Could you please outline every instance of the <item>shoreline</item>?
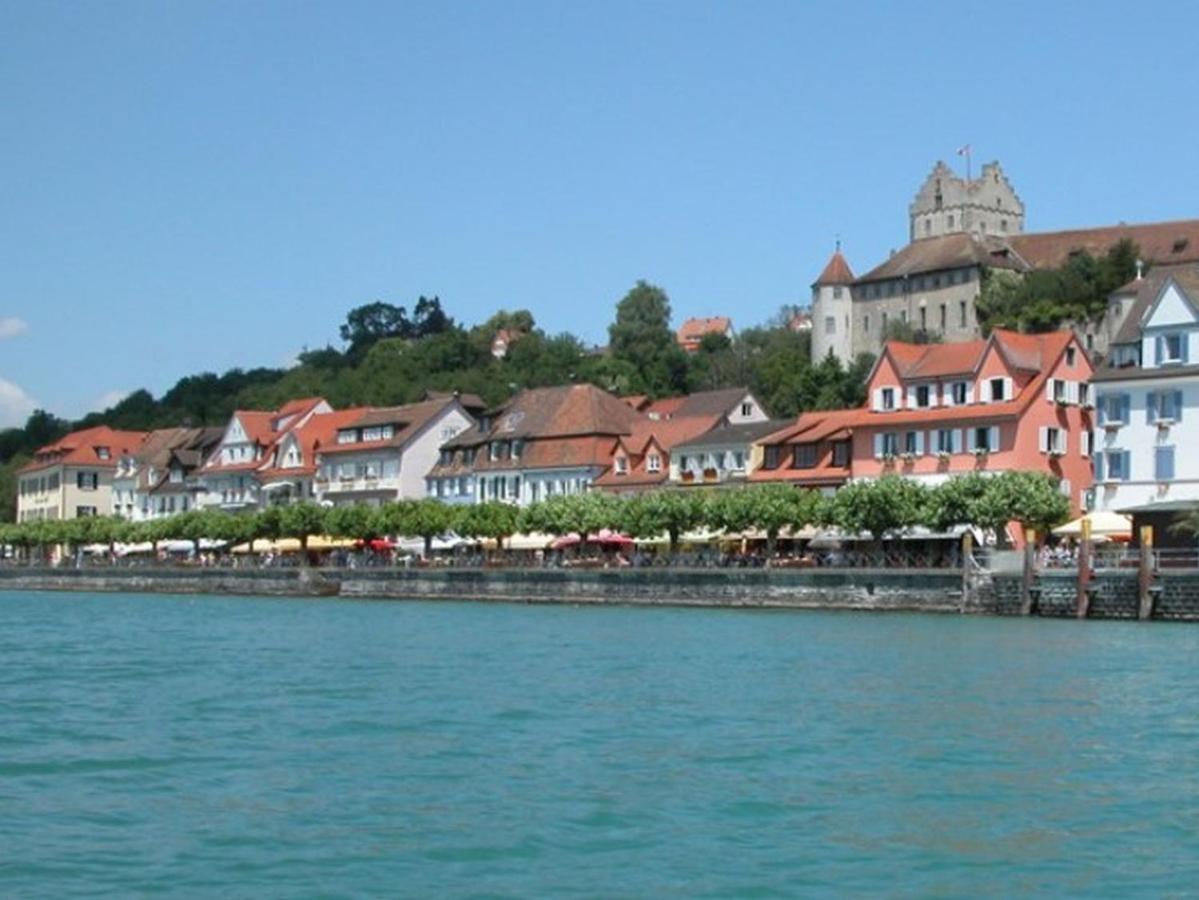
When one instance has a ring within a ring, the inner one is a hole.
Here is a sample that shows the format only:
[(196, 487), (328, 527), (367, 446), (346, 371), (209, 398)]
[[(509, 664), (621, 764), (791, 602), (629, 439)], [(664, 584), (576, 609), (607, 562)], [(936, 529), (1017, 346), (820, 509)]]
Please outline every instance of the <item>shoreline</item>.
[[(441, 600), (561, 605), (872, 611), (877, 612), (922, 612), (965, 615), (1021, 616), (1021, 577), (1017, 574), (973, 573), (968, 579), (960, 569), (433, 569), (240, 569), (168, 568), (56, 569), (0, 567), (0, 591), (114, 592), (394, 600)], [(1129, 570), (1103, 570), (1092, 577), (1093, 594), (1086, 619), (1138, 619), (1137, 573)], [(1199, 621), (1199, 570), (1158, 572), (1151, 621)], [(1033, 587), (1038, 598), (1030, 615), (1045, 618), (1076, 618), (1077, 575), (1071, 570), (1047, 570), (1037, 573)]]

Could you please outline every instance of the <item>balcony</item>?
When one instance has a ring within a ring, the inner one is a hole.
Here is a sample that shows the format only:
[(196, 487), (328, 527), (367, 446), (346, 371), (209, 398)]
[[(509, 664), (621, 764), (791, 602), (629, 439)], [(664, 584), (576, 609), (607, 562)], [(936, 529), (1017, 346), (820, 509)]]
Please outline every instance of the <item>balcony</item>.
[(363, 492), (385, 490), (397, 490), (399, 486), (398, 478), (382, 478), (378, 476), (344, 477), (339, 477), (332, 479), (316, 479), (315, 483), (318, 490), (329, 493), (350, 492)]

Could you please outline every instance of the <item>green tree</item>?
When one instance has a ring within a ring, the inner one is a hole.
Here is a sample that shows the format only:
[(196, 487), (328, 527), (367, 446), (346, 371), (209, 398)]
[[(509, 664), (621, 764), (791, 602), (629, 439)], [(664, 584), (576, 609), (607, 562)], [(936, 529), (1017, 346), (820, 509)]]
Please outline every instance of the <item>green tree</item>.
[(514, 505), (497, 501), (489, 501), (459, 508), (454, 526), (456, 531), (464, 537), (483, 538), (495, 540), (499, 549), (503, 549), (504, 541), (518, 530), (519, 518), (519, 509)]
[(888, 534), (901, 532), (922, 523), (926, 517), (927, 490), (919, 483), (900, 476), (890, 475), (871, 481), (854, 481), (840, 488), (834, 496), (829, 518), (832, 523), (850, 535), (869, 533), (878, 546)]
[(643, 281), (639, 281), (617, 305), (615, 320), (609, 328), (610, 350), (614, 358), (635, 366), (639, 377), (638, 388), (643, 392), (661, 396), (686, 390), (687, 370), (686, 354), (679, 347), (670, 325), (671, 307), (666, 293), (660, 288)]
[(677, 553), (682, 534), (699, 528), (709, 521), (712, 499), (709, 491), (693, 490), (657, 490), (635, 495), (624, 502), (620, 515), (620, 530), (636, 538), (656, 538), (664, 534), (668, 537), (670, 553)]
[(327, 511), (326, 524), (329, 535), (345, 539), (366, 541), (379, 537), (384, 530), (382, 516), (378, 509), (359, 503), (331, 507)]
[(309, 538), (326, 533), (326, 508), (311, 502), (302, 502), (279, 507), (279, 529), (281, 536), (298, 539), (306, 562)]
[(390, 534), (407, 537), (418, 537), (423, 539), (424, 543), (423, 553), (425, 557), (431, 556), (433, 540), (450, 532), (455, 522), (455, 513), (451, 507), (435, 499), (405, 500), (384, 504), (380, 512), (380, 524)]
[(755, 530), (765, 531), (768, 558), (774, 555), (780, 533), (787, 528), (797, 531), (821, 520), (822, 498), (818, 492), (797, 488), (790, 485), (767, 483), (721, 492), (714, 506), (714, 518), (723, 530), (734, 533)]
[(990, 506), (1004, 508), (1009, 521), (1016, 521), (1023, 529), (1034, 529), (1040, 536), (1044, 536), (1053, 528), (1067, 521), (1070, 513), (1069, 499), (1061, 492), (1059, 480), (1044, 473), (1028, 471), (1008, 471), (991, 478), (987, 488), (997, 497)]

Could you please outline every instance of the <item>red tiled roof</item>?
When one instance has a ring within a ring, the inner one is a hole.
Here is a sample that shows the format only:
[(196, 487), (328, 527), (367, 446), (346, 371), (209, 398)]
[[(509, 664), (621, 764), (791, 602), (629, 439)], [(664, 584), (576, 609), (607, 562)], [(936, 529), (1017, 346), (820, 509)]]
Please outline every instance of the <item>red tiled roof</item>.
[[(91, 428), (73, 432), (56, 441), (37, 450), (32, 461), (21, 468), (21, 472), (34, 471), (54, 465), (64, 465), (115, 468), (120, 456), (134, 454), (147, 437), (147, 432), (115, 430), (108, 426), (96, 426)], [(99, 453), (101, 447), (108, 450), (108, 459), (101, 459)]]
[(1127, 239), (1136, 244), (1142, 259), (1158, 264), (1169, 264), (1199, 261), (1199, 219), (1161, 222), (1114, 226), (1014, 235), (1005, 239), (1029, 266), (1038, 269), (1059, 267), (1073, 254), (1081, 251), (1100, 256), (1121, 240)]
[(723, 316), (716, 316), (712, 317), (692, 317), (684, 321), (677, 332), (677, 341), (683, 345), (698, 345), (706, 334), (728, 334), (732, 324), (730, 318)]
[(851, 284), (855, 278), (841, 251), (837, 249), (832, 255), (814, 285), (844, 285)]

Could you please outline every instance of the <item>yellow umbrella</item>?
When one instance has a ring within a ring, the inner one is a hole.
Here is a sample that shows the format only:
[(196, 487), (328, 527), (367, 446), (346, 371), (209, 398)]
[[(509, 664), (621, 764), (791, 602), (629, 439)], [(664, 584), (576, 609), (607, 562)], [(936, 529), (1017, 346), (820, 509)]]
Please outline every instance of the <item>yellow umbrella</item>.
[(1054, 535), (1066, 537), (1081, 537), (1084, 521), (1090, 521), (1090, 532), (1093, 537), (1118, 538), (1131, 538), (1132, 528), (1132, 522), (1129, 516), (1109, 511), (1096, 511), (1085, 515), (1053, 530)]
[[(300, 552), (302, 543), (297, 538), (283, 538), (276, 540), (258, 540), (254, 542), (252, 552), (249, 544), (243, 543), (233, 548), (232, 552), (237, 553), (279, 553)], [(333, 538), (326, 536), (311, 536), (308, 540), (308, 551), (324, 551), (336, 549), (347, 549), (355, 547), (357, 542), (351, 539)]]

